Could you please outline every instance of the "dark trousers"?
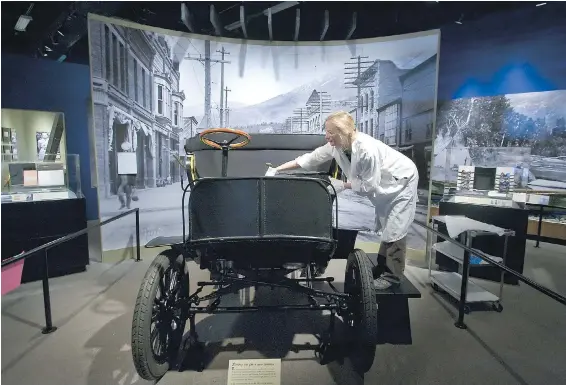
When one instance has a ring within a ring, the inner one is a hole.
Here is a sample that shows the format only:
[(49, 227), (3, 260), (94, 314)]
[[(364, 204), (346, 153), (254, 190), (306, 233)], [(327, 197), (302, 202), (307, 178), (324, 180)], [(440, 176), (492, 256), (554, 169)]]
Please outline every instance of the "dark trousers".
[(378, 277), (381, 276), (399, 281), (403, 275), (405, 269), (406, 253), (406, 236), (401, 239), (393, 242), (382, 242), (378, 254), (378, 265), (374, 267), (373, 272), (374, 277)]

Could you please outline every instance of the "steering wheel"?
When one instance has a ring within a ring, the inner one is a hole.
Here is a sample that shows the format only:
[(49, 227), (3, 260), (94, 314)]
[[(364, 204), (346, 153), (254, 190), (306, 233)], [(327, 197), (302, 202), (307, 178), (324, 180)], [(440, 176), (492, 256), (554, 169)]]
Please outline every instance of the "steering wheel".
[[(251, 138), (249, 134), (241, 130), (228, 128), (213, 128), (211, 129), (207, 129), (200, 133), (200, 138), (201, 142), (211, 147), (219, 149), (227, 148), (230, 149), (234, 149), (241, 148), (247, 145), (251, 140)], [(208, 134), (223, 133), (237, 135), (231, 140), (220, 143), (206, 137)], [(239, 138), (243, 138), (244, 139), (240, 142), (235, 143), (233, 142)]]

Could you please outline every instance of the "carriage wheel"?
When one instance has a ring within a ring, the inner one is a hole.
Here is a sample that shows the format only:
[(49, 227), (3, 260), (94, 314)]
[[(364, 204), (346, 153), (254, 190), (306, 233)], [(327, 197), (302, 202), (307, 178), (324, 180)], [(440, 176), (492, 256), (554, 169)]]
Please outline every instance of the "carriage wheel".
[(158, 255), (151, 264), (142, 282), (135, 305), (132, 327), (132, 354), (135, 367), (139, 375), (145, 380), (154, 381), (165, 375), (178, 352), (184, 332), (187, 317), (179, 305), (179, 301), (188, 295), (189, 284), (188, 277), (184, 272), (184, 265), (183, 256), (177, 255), (171, 249)]
[(351, 360), (356, 370), (363, 373), (367, 372), (373, 364), (378, 338), (378, 334), (377, 314), (378, 310), (376, 301), (372, 270), (367, 256), (362, 250), (356, 249), (349, 255), (347, 263), (344, 288), (345, 292), (352, 295), (344, 320), (347, 325), (351, 334), (351, 340), (354, 344), (351, 354)]

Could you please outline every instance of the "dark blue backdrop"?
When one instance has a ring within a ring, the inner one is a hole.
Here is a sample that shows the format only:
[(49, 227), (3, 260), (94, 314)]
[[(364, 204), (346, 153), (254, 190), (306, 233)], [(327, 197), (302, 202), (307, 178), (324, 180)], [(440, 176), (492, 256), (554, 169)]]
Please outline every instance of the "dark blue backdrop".
[[(560, 3), (550, 3), (546, 6), (509, 13), (492, 15), (480, 20), (443, 28), (441, 37), (438, 94), (439, 101), (465, 97), (548, 91), (566, 88), (566, 17), (565, 6)], [(90, 94), (90, 72), (88, 66), (11, 56), (2, 54), (2, 108), (8, 108), (42, 110), (64, 112), (66, 120), (68, 153), (78, 153), (81, 158), (81, 179), (84, 193), (87, 199), (87, 216), (89, 220), (98, 218), (96, 191), (91, 188), (90, 165), (89, 141), (87, 117), (87, 100)]]
[(90, 71), (88, 66), (44, 60), (39, 60), (25, 57), (2, 54), (2, 71), (1, 104), (2, 108), (8, 108), (60, 112), (64, 113), (65, 118), (67, 153), (80, 155), (81, 186), (87, 202), (87, 220), (93, 220), (98, 218), (97, 196), (96, 189), (91, 188), (91, 179), (89, 142), (87, 112), (88, 100), (90, 96)]
[(492, 96), (505, 94), (549, 91), (566, 89), (566, 4), (561, 2), (552, 2), (545, 6), (522, 10), (487, 16), (480, 20), (469, 22), (464, 21), (463, 25), (454, 24), (441, 30), (441, 36), (438, 93), (438, 101), (477, 96)]

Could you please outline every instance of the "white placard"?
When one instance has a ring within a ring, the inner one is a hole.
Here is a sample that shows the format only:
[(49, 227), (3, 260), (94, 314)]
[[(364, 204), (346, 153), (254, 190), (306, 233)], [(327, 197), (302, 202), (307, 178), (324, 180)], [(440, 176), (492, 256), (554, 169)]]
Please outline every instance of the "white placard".
[(229, 360), (228, 377), (228, 385), (281, 385), (281, 359), (251, 359), (247, 360)]
[(137, 154), (134, 152), (118, 152), (117, 160), (118, 164), (118, 174), (121, 175), (129, 175), (127, 174), (136, 175), (137, 173)]
[(37, 173), (38, 185), (43, 187), (56, 186), (65, 186), (65, 175), (63, 170), (39, 170)]

